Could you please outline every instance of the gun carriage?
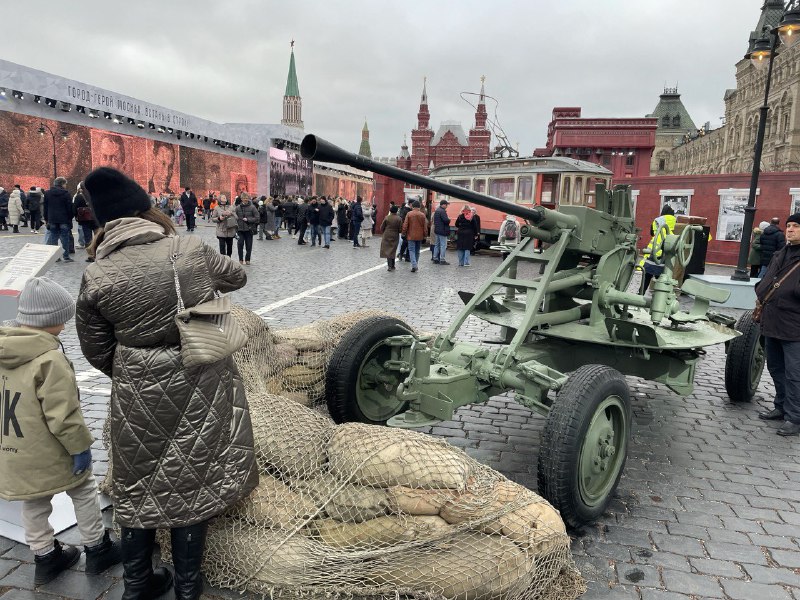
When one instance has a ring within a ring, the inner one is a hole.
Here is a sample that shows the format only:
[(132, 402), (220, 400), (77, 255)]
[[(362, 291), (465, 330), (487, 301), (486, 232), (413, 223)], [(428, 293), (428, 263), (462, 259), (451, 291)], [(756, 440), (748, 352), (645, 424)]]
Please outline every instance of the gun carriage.
[[(355, 421), (409, 428), (428, 426), (453, 417), (455, 409), (510, 392), (517, 402), (547, 417), (538, 458), (538, 491), (559, 510), (565, 522), (574, 527), (596, 520), (608, 506), (623, 471), (631, 432), (632, 413), (626, 374), (661, 383), (680, 395), (691, 395), (697, 364), (708, 345), (726, 344), (726, 388), (732, 401), (751, 401), (764, 366), (763, 340), (748, 311), (738, 320), (709, 308), (711, 302), (726, 302), (729, 292), (689, 279), (682, 285), (682, 294), (694, 297), (690, 307), (682, 309), (672, 270), (679, 264), (686, 265), (691, 257), (696, 226), (686, 226), (677, 236), (661, 230), (651, 256), (664, 265), (663, 274), (655, 280), (652, 295), (644, 296), (627, 291), (635, 270), (637, 233), (628, 186), (596, 187), (595, 206), (563, 206), (558, 210), (520, 206), (352, 154), (309, 134), (301, 144), (302, 156), (372, 171), (525, 219), (520, 242), (475, 293), (458, 292), (465, 305), (446, 330), (428, 340), (414, 334), (410, 326), (395, 318), (373, 317), (356, 324), (331, 355), (326, 378), (326, 402), (336, 422)], [(501, 328), (500, 343), (480, 345), (459, 340), (458, 332), (471, 316)]]

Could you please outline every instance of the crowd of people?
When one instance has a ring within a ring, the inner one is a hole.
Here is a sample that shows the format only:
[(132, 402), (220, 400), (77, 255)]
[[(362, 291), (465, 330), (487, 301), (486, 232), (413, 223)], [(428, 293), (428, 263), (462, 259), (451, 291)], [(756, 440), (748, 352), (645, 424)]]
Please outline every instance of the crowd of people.
[[(412, 272), (418, 271), (418, 252), (424, 242), (429, 244), (433, 264), (450, 265), (446, 258), (452, 219), (447, 213), (448, 202), (444, 199), (434, 211), (429, 202), (415, 207), (410, 200), (400, 204), (390, 201), (390, 212), (381, 223), (377, 223), (377, 206), (358, 197), (354, 200), (324, 196), (253, 196), (243, 191), (231, 201), (226, 195), (210, 193), (200, 200), (189, 186), (178, 197), (174, 194), (148, 195), (151, 205), (188, 232), (195, 232), (198, 218), (215, 227), (220, 254), (233, 256), (234, 239), (240, 264), (250, 265), (254, 240), (280, 240), (284, 234), (298, 244), (329, 249), (333, 240), (349, 240), (354, 248), (367, 248), (373, 235), (379, 231), (382, 235), (380, 257), (393, 260), (386, 267), (394, 272), (396, 260), (412, 262)], [(33, 186), (26, 194), (17, 184), (10, 194), (0, 187), (0, 231), (20, 232), (20, 228), (30, 227), (31, 233), (38, 233), (45, 226), (45, 243), (55, 245), (61, 244), (64, 250), (61, 260), (71, 263), (75, 248), (90, 248), (96, 223), (86, 199), (82, 181), (74, 195), (68, 193), (65, 178), (58, 177), (48, 191)], [(459, 266), (467, 267), (480, 238), (480, 218), (474, 208), (465, 207), (455, 219), (455, 239)], [(405, 225), (406, 217), (413, 212), (421, 213), (424, 222), (415, 216), (409, 226)], [(73, 221), (77, 222), (77, 247), (73, 234)], [(417, 247), (416, 259), (409, 251)], [(85, 260), (91, 263), (94, 259), (91, 253)], [(396, 227), (392, 214), (400, 220)]]

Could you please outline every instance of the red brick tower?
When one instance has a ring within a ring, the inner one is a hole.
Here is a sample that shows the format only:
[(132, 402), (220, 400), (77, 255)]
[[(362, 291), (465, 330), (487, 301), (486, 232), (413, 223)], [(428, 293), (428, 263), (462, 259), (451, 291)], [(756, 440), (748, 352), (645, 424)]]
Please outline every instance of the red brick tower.
[(428, 108), (426, 85), (426, 78), (424, 78), (423, 88), (418, 116), (418, 126), (412, 132), (412, 145), (411, 170), (426, 175), (429, 173), (429, 166), (431, 159), (431, 143), (434, 133), (430, 127), (430, 114)]
[(466, 161), (484, 160), (489, 158), (489, 151), (491, 140), (491, 132), (486, 126), (488, 118), (485, 101), (485, 92), (484, 87), (485, 77), (481, 76), (481, 87), (478, 106), (475, 115), (475, 126), (469, 131), (469, 146)]

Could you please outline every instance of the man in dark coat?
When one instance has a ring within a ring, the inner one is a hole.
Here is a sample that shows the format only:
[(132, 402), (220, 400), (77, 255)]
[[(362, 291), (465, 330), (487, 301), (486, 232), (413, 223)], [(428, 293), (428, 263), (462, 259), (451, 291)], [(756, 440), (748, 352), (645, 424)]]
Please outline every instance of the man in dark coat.
[(792, 436), (800, 434), (800, 212), (790, 216), (786, 223), (786, 238), (789, 242), (775, 253), (764, 275), (755, 288), (756, 295), (763, 308), (760, 321), (761, 333), (765, 339), (767, 366), (775, 385), (774, 409), (758, 416), (764, 420), (779, 420), (784, 421), (776, 433), (783, 436)]
[(316, 196), (311, 198), (308, 208), (307, 218), (311, 229), (311, 242), (312, 247), (317, 245), (318, 241), (320, 246), (322, 245), (322, 235), (319, 227), (320, 223), (319, 206), (318, 200)]
[(187, 231), (190, 232), (195, 230), (195, 219), (198, 206), (197, 197), (188, 185), (184, 190), (180, 197), (180, 202), (186, 218), (186, 223)]
[(362, 247), (358, 242), (358, 236), (360, 228), (364, 218), (363, 215), (362, 198), (358, 195), (356, 201), (353, 206), (350, 223), (351, 227), (350, 235), (353, 242), (353, 247)]
[[(407, 263), (410, 259), (409, 254), (409, 247), (408, 240), (405, 235), (401, 236), (400, 250), (398, 256), (401, 261), (405, 260)], [(401, 220), (401, 224), (404, 222), (407, 215), (411, 210), (411, 204), (407, 199), (401, 208), (400, 207), (397, 213)]]
[(60, 239), (63, 249), (62, 259), (66, 262), (72, 262), (70, 255), (70, 238), (72, 226), (73, 212), (72, 198), (66, 188), (67, 179), (58, 176), (53, 183), (53, 187), (46, 191), (44, 197), (44, 209), (43, 214), (47, 227), (48, 233), (45, 240), (46, 245), (58, 245)]
[(339, 239), (349, 239), (348, 234), (349, 221), (348, 214), (348, 205), (343, 199), (339, 198), (338, 202), (339, 202), (338, 206), (336, 210), (337, 216), (337, 229), (338, 227), (337, 235)]
[(291, 198), (285, 198), (282, 206), (284, 210), (284, 217), (286, 224), (287, 231), (290, 236), (297, 233), (296, 221), (298, 209), (297, 203)]
[(29, 191), (27, 200), (28, 204), (28, 208), (30, 215), (30, 221), (32, 232), (38, 235), (41, 225), (43, 194), (34, 186), (32, 186)]
[(438, 208), (434, 211), (433, 220), (434, 232), (436, 240), (433, 257), (434, 264), (448, 265), (449, 264), (445, 259), (448, 238), (450, 233), (450, 218), (447, 214), (447, 208), (450, 203), (446, 200), (442, 200)]
[(323, 239), (325, 248), (330, 250), (331, 232), (331, 228), (335, 215), (333, 208), (328, 200), (325, 196), (322, 196), (320, 205), (319, 206), (319, 225), (322, 230)]
[(298, 237), (298, 245), (305, 245), (306, 243), (304, 239), (308, 223), (308, 206), (301, 198), (297, 206), (297, 211), (295, 219), (296, 225), (295, 225)]
[(776, 217), (771, 219), (771, 224), (763, 230), (760, 238), (761, 260), (761, 268), (759, 273), (759, 277), (763, 278), (767, 271), (768, 266), (774, 253), (775, 253), (784, 247), (786, 243), (786, 239), (784, 234), (778, 226), (780, 220)]
[(4, 231), (8, 231), (8, 226), (7, 219), (9, 215), (8, 208), (9, 198), (8, 193), (3, 189), (5, 188), (0, 187), (0, 230)]

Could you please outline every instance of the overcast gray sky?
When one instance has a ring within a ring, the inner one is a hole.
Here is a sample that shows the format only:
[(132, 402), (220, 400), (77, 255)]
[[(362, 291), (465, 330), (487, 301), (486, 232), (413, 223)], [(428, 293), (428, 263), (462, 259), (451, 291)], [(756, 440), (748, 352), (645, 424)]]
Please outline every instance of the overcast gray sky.
[(684, 103), (698, 126), (707, 121), (717, 128), (724, 113), (723, 91), (735, 87), (735, 64), (745, 53), (749, 34), (758, 21), (762, 0), (538, 0), (516, 1), (431, 0), (381, 1), (162, 0), (57, 2), (52, 0), (0, 0), (7, 29), (0, 55), (5, 59), (219, 122), (280, 122), (288, 65), (290, 40), (296, 40), (295, 55), (306, 130), (353, 151), (358, 149), (364, 118), (368, 119), (373, 155), (397, 155), (404, 137), (415, 125), (423, 78), (427, 75), (431, 125), (435, 130), (442, 120), (459, 120), (467, 131), (473, 124), (474, 110), (460, 98), (460, 92), (478, 92), (482, 75), (486, 75), (486, 93), (498, 99), (497, 116), (512, 143), (519, 143), (523, 155), (545, 144), (546, 128), (553, 106), (581, 106), (585, 117), (642, 117), (653, 110), (664, 87), (677, 84)]

